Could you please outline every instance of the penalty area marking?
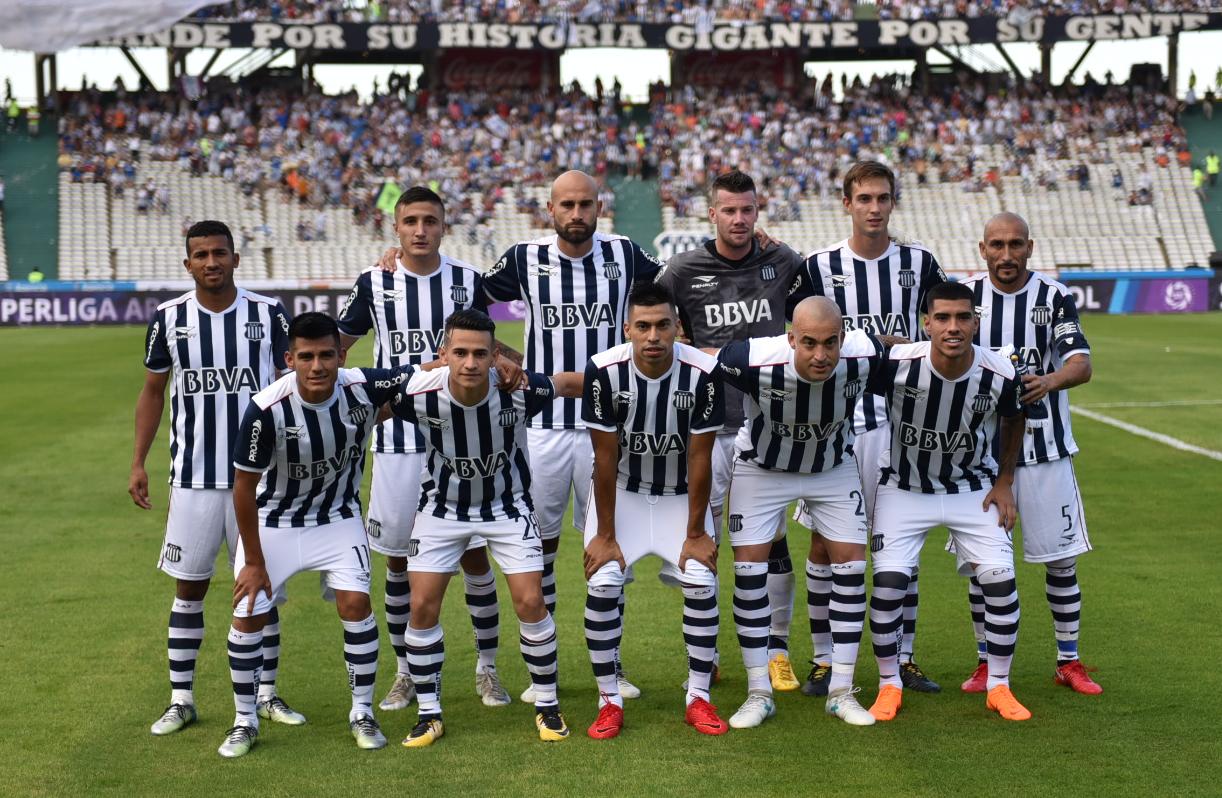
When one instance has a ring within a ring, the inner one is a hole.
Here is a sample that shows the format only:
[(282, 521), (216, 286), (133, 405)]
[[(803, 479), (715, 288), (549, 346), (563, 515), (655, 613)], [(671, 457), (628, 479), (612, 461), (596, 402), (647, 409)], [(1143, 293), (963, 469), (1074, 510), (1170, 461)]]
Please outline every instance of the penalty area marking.
[(1071, 412), (1130, 433), (1142, 437), (1161, 443), (1175, 449), (1201, 455), (1216, 461), (1222, 461), (1222, 452), (1193, 445), (1173, 437), (1161, 434), (1079, 406), (1071, 406)]

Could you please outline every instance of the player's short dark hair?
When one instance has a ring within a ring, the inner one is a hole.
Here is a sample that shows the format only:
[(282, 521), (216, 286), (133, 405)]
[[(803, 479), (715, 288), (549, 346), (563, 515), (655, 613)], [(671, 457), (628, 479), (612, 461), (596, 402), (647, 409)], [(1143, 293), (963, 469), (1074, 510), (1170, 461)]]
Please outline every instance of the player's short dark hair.
[(925, 312), (929, 314), (935, 300), (961, 301), (966, 300), (974, 307), (975, 303), (975, 296), (972, 290), (965, 283), (946, 281), (935, 285), (927, 292), (925, 304)]
[(750, 192), (757, 193), (755, 182), (748, 174), (736, 169), (718, 175), (712, 182), (709, 189), (709, 199), (711, 203), (716, 201), (718, 190), (722, 190), (735, 194)]
[(880, 178), (888, 181), (892, 198), (895, 199), (895, 175), (893, 171), (881, 162), (870, 160), (863, 160), (856, 163), (846, 172), (843, 182), (843, 196), (851, 198), (854, 184), (861, 181)]
[(489, 333), (491, 339), (495, 339), (495, 333), (496, 327), (495, 323), (487, 313), (473, 308), (468, 308), (455, 311), (446, 319), (444, 327), (445, 340), (448, 344), (453, 330), (463, 330)]
[(441, 215), (444, 220), (445, 206), (441, 197), (428, 187), (417, 185), (409, 188), (401, 194), (396, 202), (394, 212), (396, 216), (399, 207), (419, 202), (426, 202), (437, 205), (441, 211)]
[(653, 282), (639, 282), (634, 284), (628, 295), (627, 302), (628, 309), (635, 306), (650, 307), (666, 304), (670, 306), (673, 312), (675, 308), (675, 302), (674, 297), (670, 289), (661, 283)]
[(235, 252), (234, 238), (230, 229), (225, 223), (215, 220), (201, 220), (191, 225), (186, 233), (185, 241), (187, 256), (191, 256), (190, 240), (194, 238), (202, 238), (216, 236), (224, 236), (228, 242), (230, 253)]
[(289, 326), (288, 335), (290, 346), (295, 339), (316, 340), (330, 337), (335, 339), (338, 348), (340, 342), (340, 331), (336, 320), (328, 314), (312, 311), (296, 315)]

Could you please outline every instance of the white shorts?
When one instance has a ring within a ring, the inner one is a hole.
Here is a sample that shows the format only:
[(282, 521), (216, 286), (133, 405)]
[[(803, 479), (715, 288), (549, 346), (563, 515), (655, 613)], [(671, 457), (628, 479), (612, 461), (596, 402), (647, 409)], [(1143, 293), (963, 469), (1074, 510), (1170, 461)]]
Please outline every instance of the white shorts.
[[(655, 555), (664, 560), (660, 577), (666, 584), (716, 585), (716, 575), (702, 564), (689, 560), (684, 571), (679, 568), (679, 557), (686, 538), (689, 499), (688, 495), (656, 496), (628, 492), (617, 487), (615, 517), (616, 540), (628, 568), (647, 555)], [(616, 586), (624, 584), (625, 577), (616, 561), (605, 563), (588, 581), (594, 586)], [(584, 541), (587, 545), (598, 532), (597, 512), (591, 500), (584, 529)], [(712, 529), (712, 513), (706, 510), (705, 529)]]
[[(734, 445), (736, 438), (735, 434), (718, 433), (715, 437), (715, 444), (712, 452), (711, 465), (712, 477), (710, 491), (710, 507), (715, 515), (721, 515), (730, 489), (735, 467), (736, 455)], [(716, 529), (714, 538), (720, 539), (720, 529)]]
[(1020, 519), (1024, 561), (1034, 563), (1050, 562), (1079, 555), (1091, 550), (1081, 499), (1071, 458), (1065, 458), (1032, 466), (1023, 466), (1016, 469), (1013, 489)]
[[(882, 464), (889, 450), (891, 429), (889, 423), (884, 423), (881, 427), (855, 435), (853, 448), (859, 479), (862, 503), (868, 525), (873, 515)], [(822, 531), (803, 503), (799, 503), (794, 519), (812, 531)]]
[[(427, 453), (375, 453), (373, 457), (373, 476), (366, 525), (370, 548), (382, 554), (393, 557), (406, 557), (419, 504), (422, 476), (427, 464)], [(479, 536), (472, 538), (469, 548), (482, 548), (485, 544)]]
[(926, 494), (901, 490), (888, 485), (879, 485), (870, 542), (874, 571), (895, 570), (910, 571), (919, 564), (919, 555), (929, 530), (940, 525), (948, 526), (961, 564), (972, 563), (985, 567), (1012, 568), (1014, 563), (1011, 534), (1000, 526), (996, 508), (982, 509), (986, 490), (954, 494)]
[(542, 571), (543, 566), (541, 537), (537, 520), (530, 516), (492, 521), (460, 521), (441, 518), (422, 512), (417, 517), (408, 553), (408, 572), (452, 573), (458, 572), (461, 556), (471, 545), (472, 538), (478, 538), (486, 543), (492, 556), (505, 574)]
[(728, 524), (731, 545), (738, 546), (769, 543), (784, 534), (784, 526), (778, 531), (778, 523), (784, 524), (785, 509), (792, 500), (805, 501), (806, 511), (823, 537), (836, 542), (864, 544), (866, 540), (866, 519), (856, 465), (850, 460), (827, 472), (815, 474), (791, 473), (766, 470), (753, 463), (740, 460), (735, 463)]
[[(324, 591), (349, 591), (368, 594), (370, 583), (370, 554), (364, 525), (358, 517), (312, 527), (274, 528), (260, 527), (259, 534), (265, 565), (274, 595), (282, 594), (285, 583), (294, 575), (303, 571), (321, 571)], [(265, 592), (259, 592), (253, 613), (248, 611), (248, 601), (243, 601), (234, 611), (235, 618), (266, 613), (272, 608), (272, 602)], [(235, 578), (245, 564), (245, 552), (239, 541), (234, 570)]]
[(238, 535), (231, 489), (192, 489), (170, 486), (166, 532), (157, 567), (170, 576), (179, 579), (193, 581), (209, 580), (214, 574), (216, 558), (223, 542), (226, 546), (229, 564), (233, 565)]
[(562, 429), (552, 430), (527, 428), (528, 454), (531, 466), (531, 494), (542, 538), (548, 540), (559, 537), (571, 491), (574, 497), (573, 525), (579, 532), (582, 528), (592, 475), (593, 451), (588, 431), (584, 429), (568, 430)]

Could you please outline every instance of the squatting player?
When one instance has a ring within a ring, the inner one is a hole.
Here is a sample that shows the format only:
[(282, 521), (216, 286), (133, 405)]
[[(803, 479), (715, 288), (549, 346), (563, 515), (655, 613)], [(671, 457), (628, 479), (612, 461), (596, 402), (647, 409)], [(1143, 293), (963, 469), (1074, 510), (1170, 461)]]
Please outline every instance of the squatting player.
[[(654, 280), (661, 265), (638, 245), (624, 236), (596, 232), (601, 208), (596, 181), (581, 171), (569, 171), (554, 179), (547, 208), (556, 234), (513, 245), (485, 275), (484, 289), (489, 303), (522, 301), (526, 304), (524, 365), (537, 373), (580, 372), (590, 356), (620, 343), (627, 293), (635, 282)], [(554, 567), (563, 517), (571, 493), (574, 498), (574, 525), (579, 531), (583, 526), (582, 508), (587, 506), (593, 454), (582, 423), (580, 399), (560, 398), (531, 419), (528, 425), (529, 450), (535, 477), (533, 494), (544, 547), (543, 589), (549, 612), (555, 613), (556, 597)], [(622, 696), (639, 697), (639, 690), (625, 678), (616, 658)], [(384, 254), (381, 265), (388, 269), (396, 249)], [(524, 703), (535, 701), (529, 686), (520, 697)]]
[(724, 419), (722, 383), (715, 358), (676, 340), (679, 324), (672, 296), (663, 285), (646, 283), (634, 287), (628, 298), (628, 317), (623, 330), (629, 341), (592, 356), (586, 368), (582, 412), (594, 449), (593, 499), (586, 513), (584, 565), (588, 582), (585, 618), (586, 639), (600, 696), (598, 717), (587, 732), (595, 740), (618, 736), (624, 721), (614, 659), (622, 636), (622, 618), (618, 605), (628, 567), (650, 553), (662, 559), (664, 575), (681, 586), (684, 598), (683, 633), (689, 664), (685, 719), (702, 734), (721, 735), (729, 730), (708, 699), (717, 634), (716, 553), (709, 502), (712, 448)]
[(557, 628), (546, 606), (542, 589), (542, 543), (532, 501), (532, 473), (526, 449), (526, 419), (550, 408), (556, 395), (577, 396), (581, 390), (581, 373), (571, 372), (550, 377), (529, 372), (520, 390), (501, 390), (493, 364), (495, 323), (483, 312), (469, 309), (455, 312), (447, 319), (440, 354), (445, 365), (433, 371), (413, 375), (393, 402), (393, 414), (422, 429), (427, 445), (426, 473), (409, 548), (408, 571), (412, 589), (411, 615), (406, 637), (409, 671), (416, 688), (419, 716), (403, 745), (412, 748), (429, 746), (444, 734), (440, 692), (444, 649), (440, 613), (446, 586), (474, 535), (484, 539), (506, 578), (519, 620), (521, 652), (533, 685), (536, 730), (543, 741), (560, 741), (570, 734), (557, 700)]
[(831, 627), (833, 636), (832, 669), (826, 711), (853, 725), (873, 725), (874, 717), (856, 702), (853, 675), (865, 617), (866, 519), (860, 477), (851, 455), (853, 410), (872, 372), (879, 369), (884, 350), (881, 342), (858, 329), (846, 334), (837, 304), (824, 297), (809, 297), (796, 306), (789, 334), (732, 343), (719, 352), (723, 380), (745, 392), (748, 404), (746, 418), (735, 443), (729, 533), (734, 552), (734, 616), (747, 674), (748, 699), (729, 721), (734, 728), (756, 727), (775, 713), (766, 657), (770, 597), (765, 584), (769, 548), (791, 502), (804, 500), (832, 563)]
[[(715, 229), (715, 238), (702, 246), (672, 257), (657, 278), (674, 296), (683, 330), (692, 345), (702, 349), (714, 349), (749, 338), (784, 334), (786, 296), (803, 263), (801, 257), (790, 248), (770, 242), (763, 246), (755, 235), (759, 204), (753, 179), (745, 173), (735, 170), (719, 175), (710, 186), (708, 217)], [(800, 688), (788, 656), (788, 637), (792, 616), (794, 577), (782, 518), (782, 536), (773, 543), (768, 555), (767, 587), (772, 612), (767, 643), (768, 667), (773, 689), (794, 690)], [(730, 487), (735, 436), (743, 424), (742, 393), (727, 384), (725, 422), (714, 447), (711, 501), (715, 537), (720, 537), (722, 510)]]
[(233, 500), (241, 540), (237, 554), (233, 617), (228, 650), (236, 716), (218, 752), (229, 759), (247, 754), (255, 744), (260, 728), (253, 704), (263, 662), (262, 637), (273, 597), (294, 573), (318, 570), (334, 599), (343, 627), (343, 650), (351, 696), (349, 727), (360, 749), (379, 749), (387, 743), (371, 711), (378, 656), (378, 630), (369, 599), (370, 554), (361, 514), (360, 489), (368, 440), (381, 410), (413, 370), (343, 369), (345, 355), (335, 320), (323, 313), (299, 314), (289, 327), (286, 363), (292, 371), (254, 396), (245, 413), (232, 455), (236, 471)]
[[(473, 267), (439, 252), (446, 229), (444, 201), (429, 188), (418, 186), (407, 189), (395, 204), (395, 229), (401, 244), (392, 272), (371, 268), (360, 275), (338, 319), (343, 347), (347, 351), (363, 334), (374, 331), (374, 365), (382, 369), (431, 362), (436, 358), (446, 318), (458, 309), (486, 309), (482, 278)], [(385, 604), (387, 630), (398, 663), (392, 687), (378, 706), (384, 711), (406, 708), (414, 697), (414, 687), (408, 673), (404, 636), (410, 613), (410, 590), (407, 572), (408, 545), (417, 508), (426, 447), (421, 430), (393, 417), (377, 427), (374, 442), (374, 466), (367, 521), (370, 548), (387, 557)], [(483, 543), (474, 538), (472, 550), (463, 556), (465, 591), (477, 643), (476, 690), (486, 705), (497, 706), (511, 703), (495, 669), (499, 637), (499, 612), (494, 579)]]
[[(1072, 434), (1067, 389), (1089, 382), (1092, 373), (1089, 346), (1083, 333), (1073, 296), (1064, 285), (1026, 267), (1034, 246), (1026, 222), (1015, 214), (1001, 213), (987, 222), (979, 247), (988, 271), (964, 281), (973, 290), (980, 321), (975, 343), (997, 350), (1008, 346), (1023, 359), (1030, 371), (1023, 379), (1023, 403), (1046, 402), (1049, 418), (1027, 420), (1027, 430), (1014, 481), (1014, 493), (1021, 521), (1024, 560), (1045, 565), (1046, 596), (1052, 614), (1057, 653), (1055, 680), (1079, 693), (1095, 695), (1103, 690), (1087, 673), (1078, 657), (1081, 594), (1076, 574), (1076, 557), (1091, 550), (1072, 458), (1079, 451)], [(966, 692), (985, 692), (988, 672), (985, 654), (984, 596), (975, 577), (970, 581), (969, 596), (979, 655), (978, 669), (961, 687)]]
[[(252, 395), (273, 382), (284, 365), (289, 317), (278, 301), (235, 287), (234, 274), (240, 263), (229, 228), (219, 220), (195, 222), (187, 231), (185, 268), (195, 282), (195, 290), (160, 305), (147, 331), (144, 364), (148, 372), (136, 405), (134, 453), (128, 491), (137, 506), (151, 510), (145, 461), (162, 417), (166, 384), (170, 385), (171, 411), (169, 508), (159, 568), (177, 581), (169, 622), (168, 651), (171, 693), (170, 704), (150, 729), (155, 736), (174, 733), (197, 719), (193, 689), (195, 664), (204, 634), (204, 604), (220, 545), (226, 544), (231, 562), (238, 542), (232, 500), (233, 475), (232, 452), (242, 415)], [(271, 607), (263, 643), (264, 673), (257, 698), (259, 715), (277, 722), (300, 726), (306, 720), (275, 694), (280, 637), (277, 609)]]
[[(862, 160), (849, 169), (844, 176), (842, 204), (851, 221), (851, 237), (808, 256), (790, 298), (789, 308), (808, 296), (821, 295), (833, 299), (843, 312), (846, 329), (861, 329), (872, 334), (916, 340), (928, 290), (946, 279), (933, 254), (921, 245), (895, 241), (889, 230), (889, 221), (896, 202), (895, 175), (884, 164)], [(854, 418), (854, 453), (861, 475), (867, 518), (872, 518), (881, 465), (890, 437), (886, 410), (880, 397), (864, 396)], [(833, 576), (827, 558), (807, 562), (807, 582), (811, 613), (812, 636), (815, 640), (815, 664), (802, 691), (810, 695), (825, 695), (830, 676), (831, 636), (827, 613)], [(912, 659), (918, 604), (918, 570), (913, 570), (904, 604), (904, 618), (900, 654), (902, 682), (906, 688), (924, 692), (940, 692), (940, 686), (927, 677)], [(799, 511), (798, 517), (808, 528), (813, 526), (810, 517)]]
[[(942, 524), (949, 528), (957, 553), (974, 574), (984, 593), (988, 668), (987, 707), (1009, 720), (1021, 721), (1032, 717), (1009, 690), (1009, 672), (1018, 631), (1019, 611), (1011, 535), (1016, 513), (1011, 486), (1023, 429), (1015, 371), (1008, 359), (971, 343), (977, 324), (972, 290), (959, 283), (942, 283), (929, 290), (924, 328), (928, 341), (892, 347), (882, 367), (870, 376), (869, 391), (883, 398), (890, 421), (891, 438), (877, 492), (870, 544), (873, 563), (873, 588), (870, 604), (870, 624), (881, 689), (870, 711), (878, 720), (891, 721), (902, 706), (902, 684), (897, 643), (908, 582), (929, 529)], [(991, 456), (996, 436), (1001, 438), (1001, 464)]]

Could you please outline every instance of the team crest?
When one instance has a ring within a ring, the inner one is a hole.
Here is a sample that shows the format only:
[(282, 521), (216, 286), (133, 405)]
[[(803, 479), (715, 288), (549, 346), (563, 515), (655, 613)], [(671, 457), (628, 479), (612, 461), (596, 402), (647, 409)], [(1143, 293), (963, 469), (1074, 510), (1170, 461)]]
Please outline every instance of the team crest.
[(261, 322), (247, 322), (245, 325), (245, 336), (247, 340), (254, 341), (262, 340), (265, 336), (265, 325)]
[(1030, 310), (1030, 319), (1033, 325), (1047, 325), (1051, 323), (1052, 319), (1052, 309), (1046, 305), (1037, 305)]
[(831, 275), (830, 281), (832, 288), (846, 288), (853, 285), (853, 279), (851, 275)]
[(622, 271), (619, 263), (614, 261), (607, 261), (602, 264), (602, 267), (605, 278), (609, 280), (616, 280), (621, 279)]
[(380, 522), (371, 518), (366, 522), (367, 533), (370, 538), (380, 538), (381, 534), (381, 527)]
[(978, 413), (988, 413), (993, 407), (995, 402), (991, 394), (978, 394), (973, 399), (971, 405), (973, 412)]
[(916, 283), (916, 279), (915, 272), (910, 269), (901, 269), (898, 273), (897, 279), (900, 286), (907, 289), (914, 287)]
[(499, 425), (502, 427), (510, 427), (516, 425), (519, 420), (519, 414), (517, 408), (509, 408), (499, 411)]
[(408, 558), (418, 556), (419, 543), (418, 539), (412, 538), (408, 540), (407, 550)]
[(896, 391), (905, 399), (919, 400), (924, 396), (925, 392), (924, 390), (916, 387), (904, 386), (899, 386)]
[(884, 547), (884, 536), (881, 534), (872, 534), (870, 540), (870, 549), (872, 553), (876, 553), (882, 551)]
[(672, 403), (675, 408), (679, 410), (689, 410), (693, 408), (695, 400), (693, 392), (680, 390), (674, 392), (672, 399)]
[(165, 549), (164, 559), (169, 562), (173, 563), (177, 563), (181, 561), (182, 553), (181, 547), (175, 544), (167, 543)]
[(860, 380), (854, 380), (856, 381), (846, 382), (843, 389), (843, 396), (847, 399), (853, 399), (860, 395), (862, 388), (862, 384)]
[(360, 426), (365, 424), (369, 417), (370, 406), (366, 405), (356, 405), (349, 410), (348, 415), (353, 424)]
[(777, 277), (775, 266), (770, 263), (761, 267), (760, 272), (760, 277), (762, 280), (769, 281), (773, 280)]
[(285, 427), (283, 431), (284, 439), (286, 441), (293, 441), (300, 440), (305, 426), (293, 426), (291, 427)]
[(743, 527), (743, 514), (730, 514), (728, 521), (728, 528), (731, 533), (737, 533), (742, 531)]
[(452, 285), (450, 291), (451, 300), (457, 305), (465, 305), (469, 300), (469, 292), (466, 286), (460, 285)]
[(177, 340), (191, 339), (196, 336), (196, 328), (193, 326), (177, 326), (172, 329), (173, 337)]

